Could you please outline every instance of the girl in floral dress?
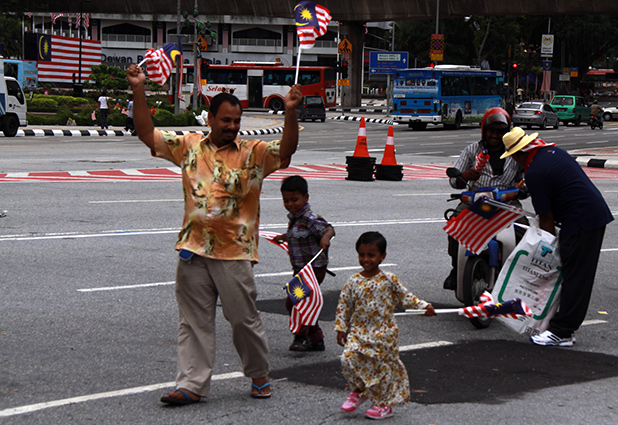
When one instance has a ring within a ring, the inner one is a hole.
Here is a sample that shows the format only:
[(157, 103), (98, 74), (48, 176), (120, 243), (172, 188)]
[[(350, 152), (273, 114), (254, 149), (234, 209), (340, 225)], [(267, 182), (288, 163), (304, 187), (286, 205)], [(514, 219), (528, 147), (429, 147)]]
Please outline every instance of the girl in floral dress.
[(361, 235), (356, 244), (360, 264), (364, 271), (351, 276), (342, 289), (337, 308), (335, 328), (337, 332), (337, 343), (345, 347), (341, 358), (342, 372), (352, 389), (341, 409), (345, 412), (353, 412), (364, 402), (369, 399), (372, 405), (364, 414), (370, 419), (383, 419), (393, 415), (391, 406), (409, 401), (409, 383), (407, 371), (399, 357), (398, 340), (398, 330), (394, 315), (395, 306), (401, 305), (407, 308), (426, 309), (425, 316), (432, 316), (436, 314), (431, 304), (421, 300), (408, 291), (394, 274), (380, 270), (379, 266), (386, 256), (386, 239), (378, 232), (366, 232)]

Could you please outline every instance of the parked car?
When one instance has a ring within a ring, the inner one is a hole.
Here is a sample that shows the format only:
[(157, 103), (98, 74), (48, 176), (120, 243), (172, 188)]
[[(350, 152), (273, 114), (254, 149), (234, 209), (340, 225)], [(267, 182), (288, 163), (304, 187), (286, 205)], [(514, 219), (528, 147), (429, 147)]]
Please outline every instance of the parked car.
[(512, 117), (513, 124), (519, 126), (527, 126), (527, 128), (531, 128), (533, 126), (537, 126), (545, 130), (548, 126), (552, 126), (556, 130), (559, 126), (560, 118), (550, 105), (540, 102), (525, 102), (515, 108)]
[(304, 96), (302, 102), (297, 108), (297, 116), (300, 121), (304, 121), (308, 119), (314, 120), (318, 119), (324, 122), (326, 117), (325, 105), (323, 100), (321, 96)]
[(573, 122), (578, 127), (582, 121), (586, 123), (591, 114), (590, 108), (584, 97), (579, 96), (569, 95), (557, 95), (551, 100), (550, 105), (558, 115), (561, 121), (566, 125), (570, 122)]
[(614, 106), (608, 106), (603, 108), (603, 117), (604, 121), (618, 120), (618, 107)]

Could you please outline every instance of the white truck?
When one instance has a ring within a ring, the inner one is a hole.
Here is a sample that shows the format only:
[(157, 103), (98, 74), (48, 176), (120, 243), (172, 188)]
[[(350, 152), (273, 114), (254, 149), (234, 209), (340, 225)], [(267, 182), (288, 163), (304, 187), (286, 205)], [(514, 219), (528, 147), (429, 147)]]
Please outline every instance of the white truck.
[(5, 137), (11, 137), (16, 136), (19, 126), (27, 126), (27, 106), (24, 94), (18, 82), (15, 78), (4, 76), (4, 61), (2, 56), (0, 56), (0, 131), (2, 131)]

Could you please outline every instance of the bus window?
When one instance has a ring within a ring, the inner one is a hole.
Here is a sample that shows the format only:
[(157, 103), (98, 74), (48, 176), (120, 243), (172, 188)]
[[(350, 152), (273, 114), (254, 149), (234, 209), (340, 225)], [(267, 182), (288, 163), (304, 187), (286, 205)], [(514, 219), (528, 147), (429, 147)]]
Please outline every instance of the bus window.
[(207, 76), (208, 84), (247, 84), (247, 74), (246, 70), (221, 70), (209, 69)]
[(320, 72), (318, 71), (300, 71), (300, 83), (303, 85), (315, 84), (320, 82)]

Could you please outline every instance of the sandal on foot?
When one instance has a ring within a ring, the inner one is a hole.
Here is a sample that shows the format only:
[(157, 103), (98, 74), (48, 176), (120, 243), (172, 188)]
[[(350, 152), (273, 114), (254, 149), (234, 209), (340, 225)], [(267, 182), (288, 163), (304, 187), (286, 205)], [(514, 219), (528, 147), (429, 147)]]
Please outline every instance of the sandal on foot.
[(270, 382), (267, 382), (261, 386), (259, 386), (253, 383), (252, 384), (251, 386), (257, 390), (257, 393), (251, 392), (251, 397), (256, 398), (267, 398), (271, 397), (271, 392), (266, 393), (262, 393), (262, 390), (270, 386)]
[[(177, 389), (160, 398), (161, 402), (173, 405), (187, 405), (199, 402), (201, 397), (194, 399), (184, 390), (180, 389)], [(182, 394), (184, 398), (178, 398), (171, 395), (177, 392)]]

